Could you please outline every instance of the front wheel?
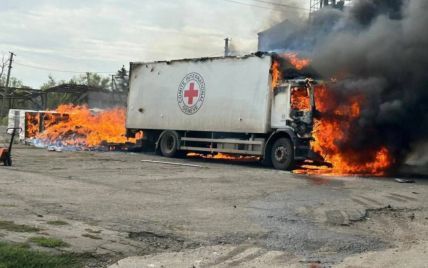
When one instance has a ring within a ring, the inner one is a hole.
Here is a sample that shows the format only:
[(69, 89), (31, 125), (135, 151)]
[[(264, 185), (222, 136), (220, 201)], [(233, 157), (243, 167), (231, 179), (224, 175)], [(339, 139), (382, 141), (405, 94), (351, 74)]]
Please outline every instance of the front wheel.
[(178, 145), (179, 141), (178, 134), (174, 131), (168, 131), (163, 134), (163, 135), (160, 141), (160, 151), (163, 156), (168, 157), (174, 157), (177, 155), (178, 151)]
[(278, 138), (280, 139), (276, 140), (272, 147), (271, 154), (272, 163), (275, 169), (284, 170), (290, 170), (293, 168), (294, 162), (294, 152), (293, 148), (292, 143), (289, 138)]

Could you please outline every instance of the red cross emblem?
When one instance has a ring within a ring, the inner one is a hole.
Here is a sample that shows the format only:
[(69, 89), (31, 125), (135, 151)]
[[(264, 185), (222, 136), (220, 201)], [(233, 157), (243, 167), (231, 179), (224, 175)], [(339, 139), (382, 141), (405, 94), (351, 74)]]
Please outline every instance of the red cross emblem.
[(199, 95), (199, 91), (197, 90), (195, 90), (195, 83), (193, 82), (191, 82), (188, 90), (184, 91), (184, 97), (188, 98), (188, 103), (190, 106), (193, 105), (193, 99), (198, 97)]
[(200, 109), (204, 102), (206, 94), (206, 87), (205, 82), (203, 77), (198, 73), (193, 72), (186, 75), (182, 80), (179, 85), (177, 95), (177, 99), (178, 105), (182, 112), (188, 115), (192, 115), (196, 113)]

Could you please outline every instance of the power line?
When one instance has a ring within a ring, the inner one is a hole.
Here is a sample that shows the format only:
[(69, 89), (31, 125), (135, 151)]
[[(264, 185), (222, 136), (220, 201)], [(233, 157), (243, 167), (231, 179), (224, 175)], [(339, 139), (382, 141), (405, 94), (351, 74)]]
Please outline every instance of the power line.
[(291, 5), (287, 4), (277, 3), (269, 1), (259, 0), (250, 0), (256, 2), (257, 2), (270, 4), (275, 6), (279, 6), (288, 8), (297, 9), (306, 10), (310, 10), (307, 8), (296, 6)]
[[(265, 9), (277, 11), (279, 10), (272, 7), (258, 5), (249, 3), (232, 0), (222, 0), (224, 1), (232, 3), (237, 4), (248, 6)], [(281, 11), (286, 11), (288, 10), (284, 8), (288, 8), (299, 9), (308, 10), (305, 8), (282, 4), (267, 1), (257, 0), (251, 0), (254, 1), (263, 3), (267, 3), (273, 5), (274, 5), (281, 8)]]
[(265, 6), (256, 5), (248, 3), (240, 2), (233, 0), (222, 0), (224, 1), (237, 4), (248, 6), (260, 8), (264, 9), (275, 10), (274, 8)]
[(34, 69), (49, 71), (57, 72), (68, 73), (84, 74), (89, 72), (90, 73), (98, 73), (107, 74), (116, 73), (115, 71), (111, 72), (99, 71), (84, 71), (86, 72), (67, 70), (63, 70), (39, 66), (32, 65), (19, 63), (15, 61), (15, 64), (21, 66)]

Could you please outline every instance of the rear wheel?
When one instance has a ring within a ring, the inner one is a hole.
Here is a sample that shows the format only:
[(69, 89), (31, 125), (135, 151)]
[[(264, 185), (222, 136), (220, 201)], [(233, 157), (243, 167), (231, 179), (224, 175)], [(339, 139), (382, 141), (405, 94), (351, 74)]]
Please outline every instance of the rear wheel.
[(272, 163), (275, 169), (284, 170), (290, 170), (293, 168), (294, 162), (294, 153), (292, 143), (289, 138), (279, 138), (279, 139), (275, 141), (272, 147), (271, 154)]
[(163, 134), (163, 135), (160, 141), (160, 151), (163, 156), (168, 157), (173, 157), (177, 155), (178, 151), (179, 140), (178, 135), (175, 131), (168, 131)]

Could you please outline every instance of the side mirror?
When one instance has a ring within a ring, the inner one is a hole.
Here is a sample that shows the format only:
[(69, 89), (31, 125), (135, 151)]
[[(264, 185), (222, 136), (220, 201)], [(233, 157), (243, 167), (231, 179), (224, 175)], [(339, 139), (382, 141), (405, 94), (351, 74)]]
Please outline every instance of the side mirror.
[[(14, 134), (19, 133), (18, 134), (22, 133), (23, 129), (22, 131), (22, 128), (18, 127), (20, 128), (7, 128), (6, 133), (10, 134)], [(18, 132), (17, 131), (18, 129)]]

